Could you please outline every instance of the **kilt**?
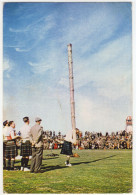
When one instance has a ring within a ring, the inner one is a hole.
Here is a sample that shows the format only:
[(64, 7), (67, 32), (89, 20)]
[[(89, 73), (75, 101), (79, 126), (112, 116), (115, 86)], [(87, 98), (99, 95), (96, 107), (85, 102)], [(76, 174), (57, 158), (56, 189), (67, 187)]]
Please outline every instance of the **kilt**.
[(5, 159), (5, 148), (7, 141), (3, 141), (3, 159)]
[(32, 154), (32, 148), (31, 144), (29, 140), (25, 141), (27, 142), (21, 143), (21, 147), (20, 150), (21, 148), (20, 156), (31, 156)]
[(67, 141), (64, 141), (64, 144), (62, 145), (61, 154), (72, 155), (73, 154), (72, 151), (72, 143)]
[(18, 154), (17, 148), (16, 144), (14, 140), (9, 140), (9, 142), (8, 140), (6, 144), (5, 142), (4, 153), (5, 158), (15, 158)]

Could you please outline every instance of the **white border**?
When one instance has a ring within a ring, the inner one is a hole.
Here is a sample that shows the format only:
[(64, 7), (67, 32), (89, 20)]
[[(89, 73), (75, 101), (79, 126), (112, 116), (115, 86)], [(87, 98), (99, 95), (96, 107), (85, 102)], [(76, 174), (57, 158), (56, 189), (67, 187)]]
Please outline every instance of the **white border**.
[[(135, 133), (136, 125), (136, 0), (130, 0), (132, 1), (124, 0), (102, 0), (96, 1), (98, 0), (84, 0), (86, 1), (80, 0), (74, 0), (76, 1), (70, 0), (38, 0), (19, 0), (0, 0), (0, 108), (2, 108), (0, 111), (0, 128), (1, 132), (0, 141), (0, 151), (2, 155), (2, 148), (3, 142), (2, 138), (3, 138), (2, 132), (3, 112), (3, 103), (2, 105), (3, 99), (3, 75), (2, 71), (3, 53), (3, 13), (3, 7), (4, 3), (9, 2), (21, 2), (19, 3), (32, 2), (36, 3), (45, 2), (51, 2), (49, 3), (58, 2), (95, 2), (99, 3), (104, 2), (128, 2), (132, 3), (132, 31), (133, 40), (132, 43), (132, 60), (133, 80), (133, 192), (128, 194), (136, 194), (136, 144), (136, 131)], [(3, 194), (3, 170), (4, 169), (0, 168), (0, 194)], [(0, 167), (3, 167), (3, 158), (0, 158)]]
[(136, 126), (136, 1), (133, 1), (132, 6), (133, 4), (132, 9), (132, 17), (133, 15), (132, 20), (132, 63), (133, 67), (132, 65), (133, 75), (133, 194), (136, 194), (136, 144), (135, 146), (136, 140), (136, 130), (135, 132)]
[(127, 3), (132, 3), (136, 1), (136, 0), (97, 0), (99, 1), (95, 0), (38, 0), (40, 1), (36, 0), (19, 0), (21, 1), (17, 0), (0, 0), (1, 3), (8, 2), (12, 3), (13, 2), (23, 3), (25, 2), (38, 3), (43, 2), (47, 3), (45, 2), (50, 3), (52, 3), (57, 2), (55, 3), (60, 2), (75, 2), (80, 3), (78, 2), (85, 3), (87, 2), (88, 4), (89, 2), (91, 3), (95, 2), (93, 3), (97, 3), (106, 2), (104, 3), (108, 2), (106, 3), (113, 2), (125, 2), (123, 3), (127, 2), (125, 3), (129, 2)]
[[(3, 145), (3, 135), (2, 131), (3, 127), (3, 103), (2, 105), (3, 99), (3, 79), (2, 66), (3, 62), (2, 64), (3, 60), (2, 61), (3, 57), (3, 48), (2, 50), (3, 46), (3, 19), (2, 21), (3, 15), (3, 3), (0, 3), (0, 60), (1, 58), (0, 63), (0, 109), (1, 107), (0, 114), (0, 154), (3, 154), (3, 149), (2, 151)], [(1, 159), (0, 157), (0, 194), (4, 193), (3, 192), (3, 155), (0, 155)]]

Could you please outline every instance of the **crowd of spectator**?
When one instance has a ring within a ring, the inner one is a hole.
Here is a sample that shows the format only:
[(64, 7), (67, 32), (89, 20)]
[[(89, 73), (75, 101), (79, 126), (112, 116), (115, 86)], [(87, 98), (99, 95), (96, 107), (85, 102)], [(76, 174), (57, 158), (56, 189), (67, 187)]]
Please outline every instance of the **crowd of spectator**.
[[(125, 130), (123, 131), (109, 134), (107, 131), (105, 135), (104, 135), (101, 133), (94, 133), (87, 131), (86, 130), (84, 137), (81, 132), (80, 130), (77, 134), (77, 141), (76, 145), (73, 145), (73, 148), (76, 149), (82, 150), (83, 149), (132, 149), (132, 134), (131, 132), (127, 133)], [(45, 131), (44, 134), (44, 149), (59, 149), (61, 148), (65, 138), (65, 135), (62, 135), (60, 131), (56, 136), (54, 131), (52, 134), (52, 131)]]

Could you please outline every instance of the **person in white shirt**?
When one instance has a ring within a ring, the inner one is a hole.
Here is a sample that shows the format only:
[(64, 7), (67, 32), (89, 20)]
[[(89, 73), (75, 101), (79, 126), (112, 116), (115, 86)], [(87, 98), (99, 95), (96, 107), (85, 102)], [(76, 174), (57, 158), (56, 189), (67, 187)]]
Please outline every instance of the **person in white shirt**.
[(30, 120), (29, 122), (29, 117), (24, 117), (23, 120), (25, 124), (21, 127), (20, 131), (22, 140), (21, 141), (21, 151), (20, 156), (22, 156), (21, 163), (21, 171), (31, 171), (28, 168), (29, 156), (33, 155), (32, 154), (32, 149), (31, 144), (29, 138), (29, 134), (31, 127), (29, 126)]
[(75, 144), (76, 144), (76, 130), (70, 130), (66, 135), (63, 146), (62, 147), (61, 154), (63, 154), (67, 155), (67, 159), (65, 163), (66, 166), (72, 166), (70, 163), (70, 155), (74, 154), (72, 152), (72, 143)]
[(7, 120), (3, 122), (3, 169), (6, 169), (6, 162), (5, 151), (5, 147), (7, 142), (7, 138), (6, 134), (7, 136), (8, 126), (8, 120)]
[(14, 121), (10, 121), (8, 124), (9, 126), (4, 133), (4, 137), (6, 137), (3, 139), (7, 140), (6, 144), (5, 145), (5, 150), (6, 166), (6, 170), (14, 170), (14, 166), (15, 158), (17, 155), (17, 148), (15, 138), (16, 134), (15, 129), (15, 125)]
[(7, 120), (3, 122), (3, 140), (7, 140), (7, 136), (9, 135), (8, 131), (9, 127), (8, 124), (8, 120)]

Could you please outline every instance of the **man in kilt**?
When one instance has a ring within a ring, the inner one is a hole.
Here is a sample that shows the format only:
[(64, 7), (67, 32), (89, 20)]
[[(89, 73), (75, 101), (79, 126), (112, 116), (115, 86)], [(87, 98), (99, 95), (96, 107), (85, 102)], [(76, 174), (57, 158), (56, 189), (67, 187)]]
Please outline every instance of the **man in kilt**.
[(6, 170), (14, 170), (14, 166), (15, 158), (17, 155), (18, 154), (17, 149), (15, 137), (16, 135), (14, 128), (15, 128), (15, 124), (14, 121), (10, 121), (8, 124), (9, 126), (6, 131), (5, 136), (5, 140), (7, 140), (7, 142), (5, 144), (4, 150), (4, 154), (6, 161)]
[(43, 127), (39, 124), (41, 124), (42, 119), (41, 119), (38, 117), (37, 116), (35, 120), (36, 124), (30, 129), (29, 137), (30, 135), (30, 140), (32, 144), (32, 154), (31, 163), (30, 172), (32, 173), (36, 173), (43, 172), (39, 169), (41, 169), (42, 160), (43, 150)]
[(5, 151), (5, 146), (7, 142), (7, 138), (8, 124), (8, 120), (7, 120), (3, 122), (3, 168), (6, 169), (6, 164)]
[(22, 156), (21, 163), (21, 171), (31, 171), (28, 168), (29, 156), (33, 155), (32, 154), (32, 150), (31, 145), (29, 138), (29, 134), (31, 127), (29, 126), (30, 120), (29, 122), (29, 117), (24, 117), (23, 120), (25, 124), (23, 126), (20, 130), (22, 140), (21, 141), (21, 149), (20, 156)]
[(72, 166), (70, 163), (70, 157), (73, 153), (72, 152), (72, 143), (75, 144), (76, 144), (76, 130), (70, 130), (66, 135), (64, 142), (64, 143), (61, 150), (61, 154), (63, 154), (67, 155), (67, 159), (65, 163), (66, 166)]

